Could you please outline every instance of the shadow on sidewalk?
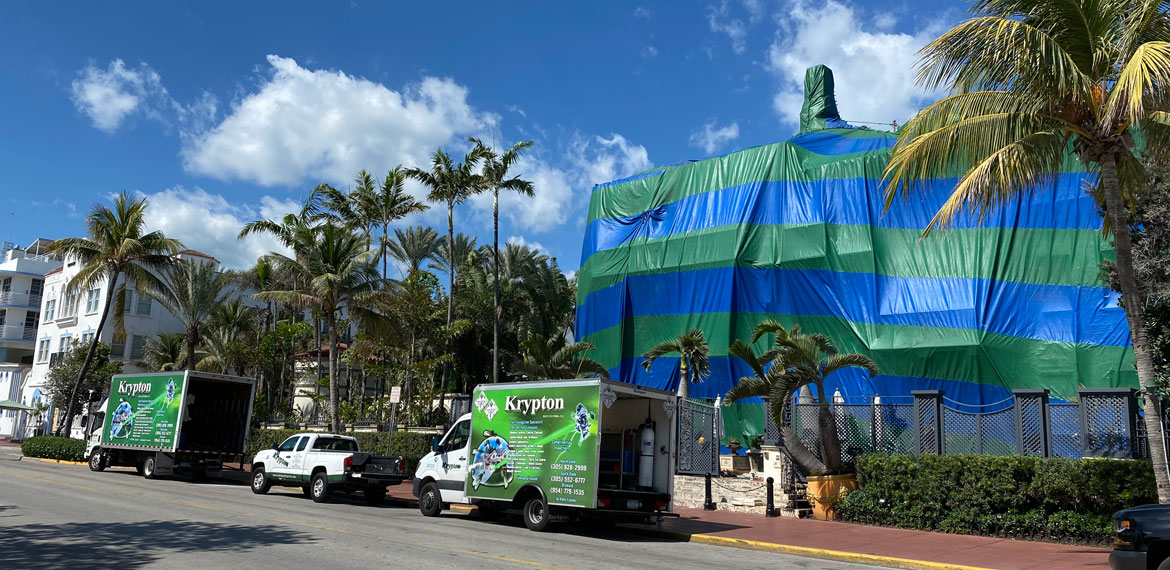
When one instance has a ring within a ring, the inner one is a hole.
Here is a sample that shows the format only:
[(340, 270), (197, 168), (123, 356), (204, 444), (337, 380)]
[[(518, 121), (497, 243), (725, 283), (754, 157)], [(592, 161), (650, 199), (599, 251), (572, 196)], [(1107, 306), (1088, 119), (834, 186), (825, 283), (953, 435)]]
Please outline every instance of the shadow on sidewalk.
[(311, 535), (281, 527), (265, 525), (237, 525), (197, 522), (147, 521), (130, 523), (70, 523), (57, 525), (39, 524), (0, 528), (0, 568), (42, 569), (71, 567), (83, 561), (98, 567), (138, 568), (160, 561), (169, 553), (229, 551), (244, 553), (258, 547), (276, 544), (303, 544), (317, 541)]

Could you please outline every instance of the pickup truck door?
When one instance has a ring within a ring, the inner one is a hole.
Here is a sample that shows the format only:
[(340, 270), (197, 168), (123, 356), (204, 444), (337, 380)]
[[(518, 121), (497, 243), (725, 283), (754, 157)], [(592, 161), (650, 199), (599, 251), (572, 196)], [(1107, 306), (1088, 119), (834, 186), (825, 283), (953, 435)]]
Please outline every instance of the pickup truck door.
[(310, 442), (313, 436), (305, 436), (298, 442), (294, 451), (289, 454), (288, 464), (288, 468), (293, 475), (299, 478), (306, 480), (305, 471), (305, 464)]
[(464, 420), (452, 428), (444, 439), (439, 445), (437, 462), (440, 469), (441, 478), (438, 482), (443, 502), (466, 503), (466, 495), (465, 490), (469, 455), (470, 434), (471, 424), (470, 420)]
[(297, 474), (291, 467), (291, 460), (299, 443), (307, 438), (299, 436), (292, 436), (279, 445), (273, 452), (273, 460), (266, 466), (266, 470), (270, 477), (278, 481), (289, 481), (297, 478)]

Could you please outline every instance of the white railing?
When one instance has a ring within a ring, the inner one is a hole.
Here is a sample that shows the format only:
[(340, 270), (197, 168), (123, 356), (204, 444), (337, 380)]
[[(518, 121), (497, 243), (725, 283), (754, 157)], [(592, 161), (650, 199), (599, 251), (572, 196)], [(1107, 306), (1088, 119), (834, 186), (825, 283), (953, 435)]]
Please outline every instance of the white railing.
[(35, 341), (36, 329), (32, 327), (25, 327), (22, 325), (4, 325), (0, 327), (0, 340), (21, 340), (30, 342)]
[(42, 300), (42, 295), (38, 294), (21, 293), (17, 292), (0, 292), (0, 305), (32, 306), (39, 308)]

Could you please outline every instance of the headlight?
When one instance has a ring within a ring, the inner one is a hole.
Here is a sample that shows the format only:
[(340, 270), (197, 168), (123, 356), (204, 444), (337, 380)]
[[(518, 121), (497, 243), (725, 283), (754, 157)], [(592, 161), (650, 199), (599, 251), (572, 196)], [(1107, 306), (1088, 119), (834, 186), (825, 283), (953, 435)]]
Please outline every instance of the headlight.
[(1123, 519), (1115, 518), (1113, 521), (1114, 533), (1119, 534), (1124, 531), (1128, 531), (1131, 527), (1131, 521), (1128, 519)]

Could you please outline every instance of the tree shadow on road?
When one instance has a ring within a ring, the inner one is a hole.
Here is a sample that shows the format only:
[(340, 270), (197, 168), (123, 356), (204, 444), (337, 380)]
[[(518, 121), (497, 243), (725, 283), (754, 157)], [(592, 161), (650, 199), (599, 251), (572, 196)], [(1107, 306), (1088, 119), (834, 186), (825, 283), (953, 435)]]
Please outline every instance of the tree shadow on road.
[(97, 567), (116, 566), (120, 568), (139, 568), (155, 562), (169, 553), (230, 551), (240, 553), (260, 547), (278, 544), (309, 543), (317, 540), (305, 533), (269, 525), (237, 525), (197, 522), (146, 521), (122, 523), (99, 523), (31, 524), (0, 529), (0, 568), (42, 569), (71, 567), (83, 561)]

